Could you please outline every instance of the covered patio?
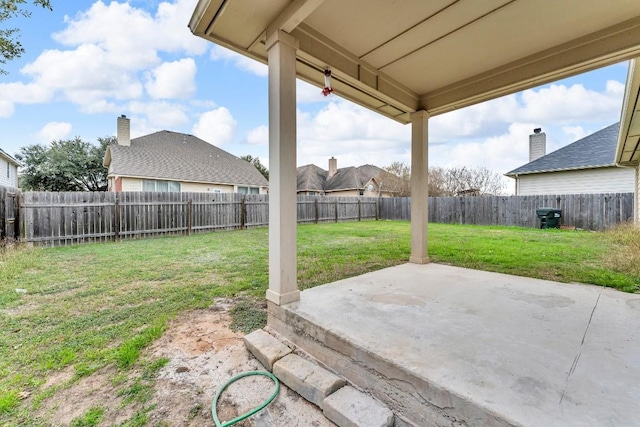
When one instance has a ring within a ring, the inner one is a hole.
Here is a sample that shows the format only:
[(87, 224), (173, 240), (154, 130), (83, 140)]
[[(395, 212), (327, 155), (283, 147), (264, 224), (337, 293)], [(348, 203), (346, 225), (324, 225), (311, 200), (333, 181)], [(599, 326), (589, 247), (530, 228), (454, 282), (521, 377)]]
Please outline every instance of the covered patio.
[[(628, 404), (638, 397), (638, 349), (616, 341), (619, 352), (593, 352), (594, 362), (579, 362), (585, 334), (584, 314), (595, 308), (584, 286), (575, 296), (566, 285), (552, 286), (510, 276), (486, 278), (488, 273), (428, 265), (428, 120), (433, 116), (614, 63), (640, 56), (640, 2), (629, 0), (568, 0), (564, 1), (498, 0), (475, 2), (456, 0), (390, 2), (385, 0), (274, 0), (260, 3), (251, 0), (199, 0), (189, 25), (194, 34), (269, 65), (269, 162), (270, 166), (269, 287), (269, 325), (353, 382), (393, 406), (401, 425), (595, 425), (638, 425)], [(411, 228), (411, 254), (409, 264), (299, 293), (296, 277), (296, 77), (322, 88), (326, 71), (330, 71), (333, 93), (411, 127)], [(587, 389), (601, 379), (586, 375), (583, 386), (575, 386), (580, 381), (579, 369), (594, 369), (605, 358), (608, 366), (635, 366), (624, 372), (615, 369), (596, 400)], [(638, 324), (638, 306), (631, 297), (610, 295), (628, 308), (619, 324)], [(379, 387), (354, 375), (361, 369), (384, 381)], [(389, 360), (391, 376), (371, 362)], [(638, 335), (624, 329), (631, 341), (638, 342)], [(602, 400), (609, 393), (616, 398)], [(617, 418), (603, 418), (615, 412)], [(475, 370), (481, 375), (466, 375)]]
[(355, 385), (372, 394), (394, 411), (397, 426), (638, 426), (637, 406), (640, 391), (640, 296), (594, 286), (559, 283), (435, 264), (419, 265), (409, 263), (302, 291), (300, 301), (271, 309), (270, 326), (334, 371), (346, 377)]

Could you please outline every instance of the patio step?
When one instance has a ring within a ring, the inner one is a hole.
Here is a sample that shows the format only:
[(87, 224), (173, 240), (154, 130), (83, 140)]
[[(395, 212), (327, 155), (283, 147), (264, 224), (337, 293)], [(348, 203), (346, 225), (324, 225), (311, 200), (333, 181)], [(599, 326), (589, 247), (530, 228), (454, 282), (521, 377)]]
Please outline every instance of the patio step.
[(293, 353), (292, 348), (282, 342), (283, 338), (277, 338), (264, 330), (257, 330), (244, 337), (245, 346), (254, 356), (284, 384), (307, 400), (322, 409), (325, 417), (340, 427), (394, 427), (394, 413), (377, 400), (347, 384), (345, 380), (326, 369), (320, 366), (307, 355), (303, 357)]
[(323, 409), (323, 403), (328, 396), (345, 385), (345, 381), (336, 375), (320, 367), (314, 363), (299, 356), (294, 354), (289, 354), (276, 362), (273, 369), (273, 373), (282, 382), (310, 402)]
[(272, 371), (274, 363), (293, 351), (287, 346), (270, 334), (263, 330), (259, 329), (245, 336), (243, 340), (247, 348), (266, 369)]
[(354, 388), (349, 386), (345, 386), (329, 396), (324, 401), (324, 407), (323, 412), (326, 417), (341, 427), (392, 427), (394, 424), (394, 415), (388, 408), (368, 395), (359, 391)]

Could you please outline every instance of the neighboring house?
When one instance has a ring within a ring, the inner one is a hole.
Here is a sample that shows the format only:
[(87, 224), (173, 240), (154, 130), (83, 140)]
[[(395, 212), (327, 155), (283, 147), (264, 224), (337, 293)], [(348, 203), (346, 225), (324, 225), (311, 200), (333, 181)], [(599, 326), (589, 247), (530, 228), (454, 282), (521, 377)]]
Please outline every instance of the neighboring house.
[(536, 128), (530, 138), (530, 162), (504, 175), (516, 179), (516, 195), (569, 194), (634, 192), (634, 169), (617, 167), (615, 157), (619, 128), (618, 122), (549, 154), (545, 155), (546, 135)]
[(118, 120), (117, 144), (108, 147), (105, 154), (103, 165), (108, 168), (108, 191), (153, 191), (198, 192), (266, 194), (268, 190), (268, 182), (253, 165), (192, 135), (168, 131), (162, 131), (130, 140), (130, 123), (128, 118), (121, 116)]
[(337, 168), (337, 159), (332, 157), (329, 161), (329, 171), (325, 170), (313, 164), (297, 167), (297, 192), (301, 195), (349, 196), (386, 197), (393, 196), (393, 185), (399, 178), (374, 165), (366, 165), (355, 167)]
[(5, 150), (0, 149), (0, 186), (18, 187), (18, 167), (22, 165), (13, 157), (4, 151)]

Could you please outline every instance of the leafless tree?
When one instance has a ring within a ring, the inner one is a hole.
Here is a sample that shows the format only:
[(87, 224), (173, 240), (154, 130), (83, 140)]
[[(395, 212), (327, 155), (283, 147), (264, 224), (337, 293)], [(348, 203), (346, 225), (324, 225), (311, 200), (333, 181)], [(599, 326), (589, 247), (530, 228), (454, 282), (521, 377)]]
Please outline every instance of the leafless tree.
[(463, 166), (461, 167), (452, 167), (443, 169), (443, 173), (442, 192), (447, 196), (470, 195), (500, 195), (504, 194), (506, 185), (501, 174), (485, 167), (471, 167)]
[(397, 197), (408, 197), (410, 194), (410, 167), (402, 162), (396, 161), (387, 166), (382, 169), (390, 173), (385, 175), (385, 179), (379, 179), (380, 183), (380, 191), (389, 192), (393, 194)]
[[(464, 166), (447, 168), (433, 167), (429, 168), (429, 195), (434, 197), (441, 196), (451, 196), (466, 195), (470, 196), (487, 195), (501, 195), (505, 193), (506, 184), (501, 174), (485, 167), (468, 167)], [(384, 169), (395, 177), (384, 184), (388, 187), (385, 191), (390, 191), (399, 196), (405, 197), (410, 195), (410, 167), (402, 162), (394, 162)]]

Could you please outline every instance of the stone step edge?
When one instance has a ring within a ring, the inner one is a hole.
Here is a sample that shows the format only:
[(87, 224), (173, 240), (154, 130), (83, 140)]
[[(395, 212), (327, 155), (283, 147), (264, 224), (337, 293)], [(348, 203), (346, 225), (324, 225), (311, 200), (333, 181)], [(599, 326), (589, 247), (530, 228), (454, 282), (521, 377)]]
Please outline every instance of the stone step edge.
[[(351, 396), (358, 392), (361, 397), (360, 401), (368, 401), (375, 405), (374, 410), (365, 412), (386, 414), (381, 422), (380, 427), (393, 427), (395, 418), (395, 425), (402, 426), (409, 426), (400, 419), (394, 416), (393, 412), (384, 404), (372, 396), (351, 383), (322, 364), (309, 354), (305, 352), (290, 341), (268, 326), (247, 335), (243, 338), (246, 348), (270, 371), (282, 382), (306, 400), (322, 409), (325, 416), (340, 427), (349, 426), (363, 426), (372, 427), (371, 420), (366, 420), (364, 424), (359, 424), (353, 420), (353, 416), (349, 414), (339, 414), (329, 398), (341, 390), (346, 391), (347, 387)], [(288, 357), (290, 361), (295, 361), (294, 357), (301, 359), (307, 363), (315, 365), (329, 377), (335, 377), (336, 381), (329, 385), (329, 389), (320, 401), (317, 393), (301, 391), (299, 386), (304, 380), (292, 382), (290, 376), (283, 375), (283, 364), (278, 368), (273, 368), (282, 360)], [(256, 345), (254, 341), (256, 337), (258, 342), (272, 344), (275, 348), (265, 354), (260, 350), (260, 346)], [(325, 403), (328, 399), (329, 407), (325, 410)]]

